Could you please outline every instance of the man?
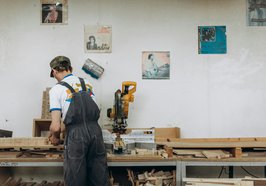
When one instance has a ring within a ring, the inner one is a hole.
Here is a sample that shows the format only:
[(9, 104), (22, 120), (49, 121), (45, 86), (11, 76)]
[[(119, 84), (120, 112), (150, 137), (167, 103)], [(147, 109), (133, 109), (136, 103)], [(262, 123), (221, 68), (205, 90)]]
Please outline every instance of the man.
[(61, 120), (62, 119), (65, 125), (66, 131), (64, 159), (64, 177), (66, 186), (108, 186), (108, 172), (106, 154), (101, 129), (97, 121), (99, 120), (100, 111), (94, 100), (94, 96), (91, 85), (87, 81), (77, 77), (72, 74), (72, 67), (69, 58), (62, 56), (56, 56), (50, 63), (51, 71), (50, 76), (55, 78), (58, 82), (49, 92), (50, 102), (50, 109), (52, 118), (52, 122), (50, 126), (50, 136), (49, 138), (52, 144), (58, 145), (60, 140)]

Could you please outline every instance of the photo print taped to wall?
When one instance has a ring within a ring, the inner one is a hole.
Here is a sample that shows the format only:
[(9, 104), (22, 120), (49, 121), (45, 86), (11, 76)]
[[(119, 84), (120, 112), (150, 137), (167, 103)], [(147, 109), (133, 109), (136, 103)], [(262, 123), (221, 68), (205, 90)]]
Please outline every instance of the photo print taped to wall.
[(266, 26), (266, 1), (264, 0), (247, 0), (247, 20), (248, 26)]
[(227, 52), (226, 32), (226, 26), (199, 26), (198, 29), (198, 53), (201, 54), (226, 54)]
[(142, 54), (142, 79), (170, 79), (170, 52), (168, 51), (143, 51)]
[(44, 25), (67, 24), (68, 22), (68, 0), (40, 0), (41, 12), (41, 24)]
[(84, 26), (84, 44), (85, 52), (88, 53), (111, 53), (112, 51), (112, 27), (110, 26), (90, 25), (86, 25), (88, 26)]

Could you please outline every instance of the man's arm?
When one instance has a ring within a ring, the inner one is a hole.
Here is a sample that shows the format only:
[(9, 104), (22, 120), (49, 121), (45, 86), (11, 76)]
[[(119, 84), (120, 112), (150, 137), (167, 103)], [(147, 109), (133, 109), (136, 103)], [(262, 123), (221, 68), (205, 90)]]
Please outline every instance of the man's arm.
[(55, 110), (51, 112), (52, 121), (50, 127), (50, 134), (49, 139), (53, 145), (58, 145), (60, 142), (61, 123), (61, 111), (57, 110)]

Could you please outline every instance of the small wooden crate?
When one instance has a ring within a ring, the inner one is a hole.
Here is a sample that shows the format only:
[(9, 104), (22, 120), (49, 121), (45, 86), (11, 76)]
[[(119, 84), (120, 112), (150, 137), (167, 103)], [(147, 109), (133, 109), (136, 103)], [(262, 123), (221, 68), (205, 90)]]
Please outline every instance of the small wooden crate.
[(33, 127), (32, 136), (35, 137), (48, 137), (49, 133), (49, 128), (51, 123), (51, 119), (34, 119), (33, 122)]
[(176, 127), (173, 127), (169, 128), (155, 128), (155, 142), (160, 142), (175, 141), (175, 139), (179, 139), (180, 137), (180, 128)]

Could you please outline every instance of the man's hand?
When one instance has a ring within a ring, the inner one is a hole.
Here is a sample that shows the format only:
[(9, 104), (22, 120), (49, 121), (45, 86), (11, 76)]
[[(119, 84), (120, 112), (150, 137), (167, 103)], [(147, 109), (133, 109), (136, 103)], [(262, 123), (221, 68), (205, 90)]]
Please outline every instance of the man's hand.
[(50, 134), (49, 138), (48, 136), (49, 140), (50, 141), (52, 142), (50, 143), (56, 146), (60, 144), (60, 136), (57, 136), (51, 133)]

